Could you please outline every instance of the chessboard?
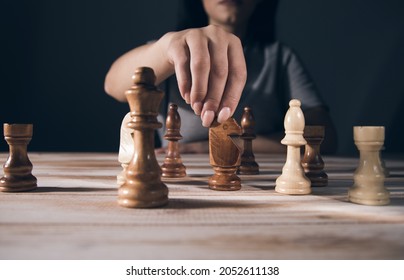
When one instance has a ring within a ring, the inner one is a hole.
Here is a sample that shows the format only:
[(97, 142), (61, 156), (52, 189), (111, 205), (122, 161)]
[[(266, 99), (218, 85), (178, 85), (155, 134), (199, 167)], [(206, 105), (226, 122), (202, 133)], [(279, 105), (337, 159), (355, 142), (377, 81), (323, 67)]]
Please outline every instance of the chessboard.
[[(348, 189), (353, 185), (353, 174), (358, 164), (358, 158), (323, 156), (328, 177), (328, 187), (313, 187), (310, 195), (287, 195), (275, 191), (275, 181), (281, 175), (286, 155), (256, 154), (256, 160), (260, 167), (259, 175), (240, 175), (241, 189), (237, 191), (217, 191), (209, 188), (209, 178), (214, 173), (207, 154), (183, 154), (182, 159), (188, 171), (185, 178), (162, 178), (169, 191), (169, 201), (165, 206), (157, 208), (126, 208), (118, 205), (117, 175), (122, 169), (115, 153), (29, 153), (30, 159), (33, 164), (32, 174), (37, 178), (37, 187), (34, 191), (13, 193), (0, 193), (0, 259), (7, 259), (404, 259), (404, 157), (383, 157), (390, 174), (385, 180), (385, 185), (390, 193), (390, 204), (383, 206), (369, 206), (351, 203), (347, 199)], [(4, 162), (9, 154), (1, 153), (0, 160)], [(161, 165), (164, 160), (164, 154), (156, 157)]]

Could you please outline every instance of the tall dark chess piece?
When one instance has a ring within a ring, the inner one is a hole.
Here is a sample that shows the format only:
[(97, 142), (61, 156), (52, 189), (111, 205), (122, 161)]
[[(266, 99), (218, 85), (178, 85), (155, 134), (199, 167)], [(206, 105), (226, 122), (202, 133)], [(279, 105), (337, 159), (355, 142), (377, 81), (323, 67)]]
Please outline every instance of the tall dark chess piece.
[(135, 70), (133, 77), (134, 85), (125, 92), (130, 108), (131, 121), (128, 123), (128, 127), (134, 129), (134, 154), (126, 170), (125, 183), (119, 188), (118, 197), (118, 202), (121, 206), (133, 208), (141, 208), (158, 207), (168, 203), (168, 189), (166, 185), (161, 182), (161, 169), (156, 159), (154, 149), (154, 131), (162, 126), (157, 120), (158, 111), (160, 103), (163, 97), (163, 92), (155, 86), (155, 78), (154, 71), (150, 68), (146, 67), (142, 67)]
[(20, 192), (33, 190), (37, 188), (37, 178), (31, 174), (33, 166), (28, 157), (27, 150), (27, 146), (32, 138), (33, 130), (33, 124), (4, 124), (4, 135), (9, 147), (9, 156), (3, 167), (4, 169), (4, 175), (0, 180), (0, 191), (7, 192)]
[(252, 146), (252, 142), (256, 137), (254, 130), (255, 124), (255, 120), (252, 111), (250, 107), (245, 107), (241, 120), (240, 125), (241, 123), (242, 133), (241, 137), (244, 141), (244, 147), (243, 152), (241, 156), (241, 163), (238, 169), (238, 173), (242, 175), (252, 175), (259, 174), (259, 166), (255, 160), (255, 156), (254, 155)]
[(180, 133), (181, 121), (180, 116), (178, 112), (178, 106), (175, 104), (170, 104), (168, 114), (166, 121), (166, 133), (164, 137), (168, 142), (168, 146), (166, 155), (165, 160), (162, 166), (162, 176), (168, 178), (180, 178), (186, 176), (186, 169), (182, 161), (179, 151), (179, 147), (178, 142), (182, 137)]
[(324, 162), (321, 156), (320, 151), (320, 146), (324, 138), (325, 132), (324, 126), (305, 126), (304, 131), (304, 137), (307, 142), (305, 146), (305, 151), (304, 156), (302, 160), (302, 165), (305, 171), (305, 175), (311, 180), (311, 187), (323, 187), (327, 186), (328, 182), (328, 177), (324, 170)]

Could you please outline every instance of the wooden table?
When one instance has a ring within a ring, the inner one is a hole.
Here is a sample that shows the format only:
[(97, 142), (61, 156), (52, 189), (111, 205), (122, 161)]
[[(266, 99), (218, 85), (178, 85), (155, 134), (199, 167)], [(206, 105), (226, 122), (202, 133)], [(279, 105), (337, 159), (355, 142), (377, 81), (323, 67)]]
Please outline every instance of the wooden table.
[[(262, 174), (255, 176), (242, 176), (242, 190), (234, 192), (219, 192), (208, 189), (207, 181), (212, 172), (207, 155), (182, 155), (189, 177), (179, 180), (165, 180), (169, 188), (170, 205), (157, 209), (130, 209), (119, 207), (116, 202), (117, 196), (116, 176), (120, 171), (116, 154), (84, 153), (30, 153), (30, 158), (34, 165), (33, 173), (38, 179), (38, 190), (25, 193), (0, 193), (0, 259), (7, 259), (404, 259), (404, 160), (385, 160), (392, 175), (384, 182), (391, 193), (391, 204), (387, 206), (367, 206), (352, 204), (347, 201), (347, 191), (353, 182), (352, 175), (358, 163), (358, 158), (323, 157), (330, 180), (328, 187), (314, 189), (312, 195), (292, 196), (279, 194), (274, 191), (275, 179), (279, 176), (285, 160), (284, 156), (256, 155)], [(8, 155), (0, 153), (0, 158), (3, 163)]]

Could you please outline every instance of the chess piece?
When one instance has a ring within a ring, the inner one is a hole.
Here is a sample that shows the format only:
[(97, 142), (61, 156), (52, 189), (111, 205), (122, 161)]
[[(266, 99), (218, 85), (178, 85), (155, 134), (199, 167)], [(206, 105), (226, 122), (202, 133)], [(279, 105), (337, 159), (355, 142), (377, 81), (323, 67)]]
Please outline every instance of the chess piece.
[(117, 183), (120, 187), (125, 181), (125, 176), (126, 170), (132, 158), (134, 151), (133, 129), (128, 127), (128, 123), (130, 122), (131, 118), (130, 113), (127, 113), (122, 121), (120, 132), (120, 144), (119, 149), (118, 160), (121, 164), (122, 170), (117, 176)]
[(275, 191), (286, 194), (309, 194), (311, 191), (310, 185), (311, 183), (309, 179), (305, 176), (300, 157), (300, 146), (304, 145), (307, 143), (303, 136), (303, 132), (305, 125), (305, 121), (303, 113), (300, 107), (302, 103), (296, 99), (292, 99), (289, 103), (290, 107), (285, 116), (284, 122), (285, 132), (285, 136), (281, 141), (282, 144), (287, 145), (287, 157), (286, 162), (282, 170), (282, 174), (277, 178), (276, 183)]
[(379, 156), (381, 161), (381, 165), (386, 179), (388, 177), (390, 176), (390, 172), (385, 163), (385, 162), (382, 157), (382, 150), (386, 149), (385, 148), (384, 146), (380, 149)]
[(180, 116), (178, 112), (178, 106), (175, 104), (170, 104), (168, 114), (166, 121), (166, 133), (163, 137), (168, 140), (168, 144), (166, 156), (164, 162), (162, 166), (162, 176), (168, 178), (180, 178), (186, 176), (186, 169), (182, 161), (179, 151), (179, 147), (178, 142), (182, 137), (180, 133), (181, 121)]
[(214, 170), (215, 174), (209, 178), (209, 187), (214, 190), (230, 191), (235, 190), (239, 190), (241, 187), (241, 182), (239, 177), (235, 174), (240, 164), (240, 148), (233, 138), (233, 137), (241, 135), (241, 128), (233, 118), (230, 118), (221, 124), (216, 121), (212, 124), (209, 130), (209, 141), (210, 163)]
[(121, 206), (133, 208), (145, 208), (162, 206), (168, 203), (168, 189), (166, 185), (161, 182), (161, 169), (156, 159), (154, 149), (154, 131), (162, 126), (157, 120), (158, 111), (160, 103), (163, 97), (163, 92), (154, 85), (155, 81), (155, 76), (153, 70), (147, 67), (142, 67), (135, 70), (133, 78), (134, 85), (125, 92), (130, 108), (131, 121), (128, 122), (128, 127), (134, 130), (134, 149), (132, 158), (127, 168), (123, 185), (119, 187), (118, 196), (118, 202)]
[(348, 199), (352, 202), (367, 205), (385, 205), (390, 202), (389, 193), (385, 187), (384, 184), (385, 177), (381, 162), (380, 151), (384, 143), (385, 131), (383, 126), (354, 126), (354, 140), (360, 154), (359, 164), (354, 173), (354, 183), (348, 192)]
[(253, 153), (252, 142), (256, 137), (254, 132), (255, 120), (252, 111), (250, 107), (245, 107), (242, 116), (240, 124), (241, 124), (242, 132), (241, 138), (242, 138), (244, 143), (244, 147), (243, 152), (241, 156), (241, 163), (238, 169), (238, 173), (242, 175), (252, 175), (259, 174), (259, 166), (255, 160), (255, 157)]
[(302, 165), (304, 169), (306, 176), (310, 179), (312, 187), (323, 187), (327, 186), (328, 182), (328, 177), (324, 170), (324, 162), (321, 156), (320, 151), (320, 146), (324, 138), (325, 129), (324, 126), (306, 126), (304, 129), (304, 137), (307, 142), (305, 149), (304, 156), (302, 160)]
[(28, 157), (27, 150), (27, 146), (32, 138), (33, 130), (33, 124), (4, 124), (4, 135), (9, 147), (9, 156), (3, 167), (4, 169), (4, 175), (0, 180), (0, 191), (7, 192), (20, 192), (33, 190), (37, 188), (37, 178), (31, 174), (33, 166)]

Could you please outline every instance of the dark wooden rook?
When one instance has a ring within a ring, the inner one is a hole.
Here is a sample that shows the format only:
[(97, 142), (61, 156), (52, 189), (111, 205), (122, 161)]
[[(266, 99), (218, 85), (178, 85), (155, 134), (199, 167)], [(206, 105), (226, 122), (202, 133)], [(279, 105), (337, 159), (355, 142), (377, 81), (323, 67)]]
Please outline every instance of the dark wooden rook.
[(238, 173), (242, 175), (252, 175), (259, 174), (259, 166), (255, 160), (255, 157), (253, 151), (252, 142), (256, 137), (254, 129), (255, 125), (255, 120), (252, 111), (250, 107), (245, 107), (242, 116), (240, 124), (241, 124), (242, 132), (241, 138), (242, 138), (244, 143), (244, 147), (243, 152), (241, 156), (241, 163), (238, 169)]
[(162, 176), (168, 178), (180, 178), (186, 176), (186, 169), (182, 161), (179, 150), (179, 145), (178, 141), (183, 138), (180, 133), (181, 121), (180, 116), (178, 112), (178, 106), (175, 104), (170, 104), (168, 114), (166, 121), (166, 133), (163, 137), (168, 140), (168, 144), (166, 156), (164, 162), (162, 166)]
[(320, 151), (320, 146), (324, 138), (325, 129), (324, 126), (306, 126), (304, 130), (304, 137), (307, 142), (305, 149), (304, 156), (302, 160), (302, 165), (305, 171), (305, 175), (311, 180), (311, 187), (323, 187), (327, 186), (328, 182), (328, 177), (324, 170), (324, 162), (321, 156)]
[(153, 70), (147, 67), (142, 67), (135, 70), (133, 77), (134, 85), (125, 92), (130, 108), (131, 121), (128, 123), (128, 127), (134, 129), (134, 154), (126, 170), (125, 183), (119, 188), (118, 197), (118, 202), (121, 206), (133, 208), (145, 208), (162, 206), (168, 203), (168, 189), (166, 185), (161, 182), (161, 169), (156, 159), (154, 149), (154, 131), (162, 126), (157, 120), (159, 106), (163, 97), (163, 92), (155, 86), (155, 76)]
[(33, 190), (37, 188), (37, 178), (31, 174), (33, 166), (28, 157), (27, 150), (27, 146), (32, 138), (33, 130), (33, 124), (4, 124), (4, 136), (9, 146), (9, 156), (3, 167), (4, 171), (4, 175), (0, 180), (0, 191), (5, 192), (20, 192)]
[(210, 161), (215, 173), (209, 180), (209, 187), (214, 190), (230, 191), (235, 190), (239, 190), (241, 187), (241, 183), (240, 178), (235, 174), (240, 164), (240, 148), (234, 141), (233, 137), (239, 137), (241, 134), (241, 128), (233, 118), (229, 118), (227, 121), (221, 124), (215, 121), (209, 129), (209, 141)]

